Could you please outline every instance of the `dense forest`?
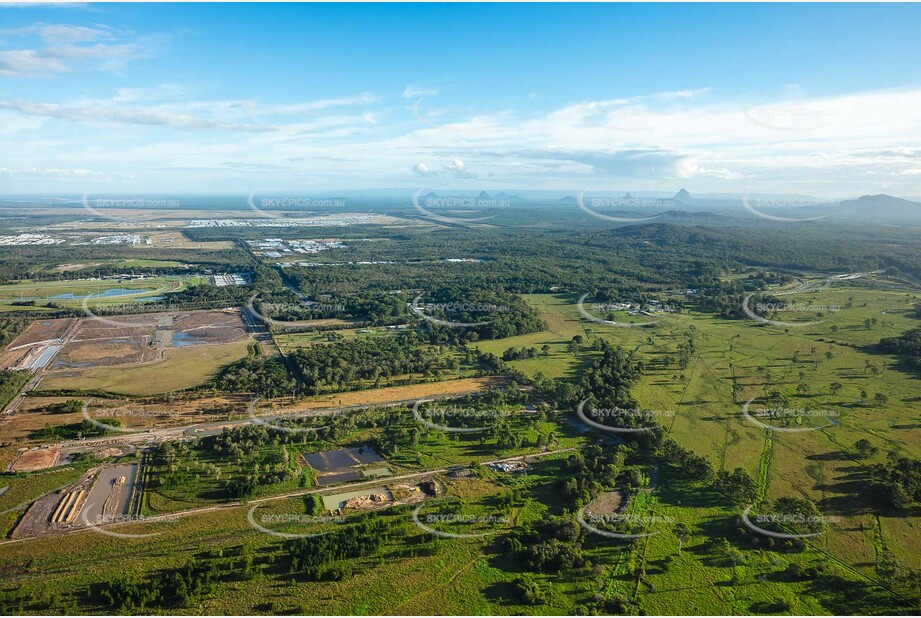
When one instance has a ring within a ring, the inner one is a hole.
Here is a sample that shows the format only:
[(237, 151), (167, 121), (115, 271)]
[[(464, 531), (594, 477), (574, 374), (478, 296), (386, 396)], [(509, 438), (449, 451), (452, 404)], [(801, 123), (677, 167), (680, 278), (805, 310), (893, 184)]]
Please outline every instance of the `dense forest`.
[[(895, 231), (891, 233), (906, 245), (880, 256), (878, 236), (845, 227), (838, 238), (823, 230), (806, 228), (795, 230), (775, 226), (709, 227), (657, 223), (587, 231), (569, 229), (536, 231), (451, 229), (425, 233), (407, 231), (392, 238), (350, 242), (348, 248), (328, 251), (315, 258), (317, 266), (292, 266), (285, 271), (310, 298), (320, 294), (350, 293), (360, 290), (435, 289), (449, 285), (523, 293), (559, 291), (579, 293), (608, 288), (635, 290), (687, 287), (694, 288), (717, 285), (722, 274), (752, 268), (768, 270), (850, 272), (887, 268), (912, 274), (921, 273), (921, 261), (916, 245)], [(747, 287), (759, 289), (756, 281)]]
[[(57, 245), (5, 246), (0, 254), (0, 283), (13, 283), (25, 277), (39, 281), (81, 279), (130, 273), (158, 275), (218, 272), (250, 268), (252, 264), (251, 258), (240, 249), (230, 249), (218, 251), (197, 250), (184, 253), (160, 249), (125, 245), (63, 244)], [(185, 266), (132, 266), (106, 264), (114, 260), (165, 260), (182, 262)], [(86, 263), (90, 266), (79, 270), (60, 270), (52, 267), (71, 263)]]
[[(536, 310), (516, 295), (501, 291), (445, 287), (427, 294), (416, 303), (418, 313), (433, 319), (424, 321), (423, 328), (430, 341), (434, 343), (444, 342), (459, 345), (477, 340), (505, 338), (542, 330), (546, 327)], [(460, 328), (455, 324), (470, 324)]]
[(915, 328), (897, 337), (891, 337), (882, 339), (878, 345), (880, 350), (902, 356), (910, 364), (917, 369), (921, 369), (921, 328)]
[(31, 377), (30, 373), (25, 371), (3, 370), (0, 373), (0, 412), (15, 398)]
[[(637, 404), (631, 393), (631, 389), (640, 378), (641, 370), (639, 363), (620, 347), (613, 346), (603, 340), (598, 340), (602, 354), (584, 374), (581, 384), (584, 394), (592, 408), (598, 407), (626, 412), (634, 410)], [(615, 419), (613, 425), (631, 427), (636, 426), (627, 417)], [(627, 415), (634, 419), (636, 415)]]
[(460, 367), (460, 362), (453, 352), (446, 348), (420, 345), (421, 341), (412, 333), (402, 333), (396, 336), (345, 341), (334, 344), (320, 344), (294, 350), (288, 357), (302, 385), (302, 393), (307, 394), (353, 390), (368, 386), (378, 387), (393, 383), (396, 378), (410, 379), (414, 375), (424, 378), (440, 378), (444, 372), (455, 371)]
[(26, 313), (16, 313), (9, 312), (5, 313), (0, 313), (0, 347), (4, 347), (23, 332), (35, 317)]
[(280, 358), (270, 357), (248, 357), (220, 369), (212, 381), (212, 387), (234, 393), (250, 393), (260, 397), (277, 397), (291, 394), (297, 388), (297, 381), (292, 377), (285, 364)]
[(880, 494), (889, 505), (898, 508), (904, 508), (921, 501), (921, 461), (902, 457), (884, 464), (879, 464), (873, 467), (872, 475)]

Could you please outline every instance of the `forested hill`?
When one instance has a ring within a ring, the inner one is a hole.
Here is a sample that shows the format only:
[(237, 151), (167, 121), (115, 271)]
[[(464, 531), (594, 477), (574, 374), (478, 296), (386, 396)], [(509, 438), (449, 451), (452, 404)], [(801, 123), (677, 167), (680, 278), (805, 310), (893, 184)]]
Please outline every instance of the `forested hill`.
[[(453, 284), (482, 289), (500, 289), (515, 293), (592, 290), (600, 286), (615, 286), (625, 290), (654, 287), (699, 287), (713, 282), (731, 270), (739, 271), (746, 267), (836, 273), (859, 272), (893, 268), (921, 279), (921, 243), (903, 230), (878, 228), (873, 232), (851, 227), (833, 229), (816, 223), (802, 224), (753, 223), (745, 226), (686, 226), (659, 222), (588, 231), (580, 230), (450, 229), (405, 233), (398, 238), (350, 243), (348, 248), (321, 257), (328, 267), (289, 267), (285, 273), (307, 295), (354, 293), (364, 290), (431, 289)], [(464, 263), (449, 262), (448, 258), (466, 258)]]
[(900, 230), (870, 232), (861, 228), (836, 226), (832, 228), (819, 222), (804, 224), (758, 224), (728, 227), (700, 226), (684, 226), (665, 223), (652, 223), (600, 231), (590, 235), (598, 244), (643, 241), (665, 252), (679, 251), (704, 261), (726, 260), (740, 264), (767, 267), (835, 272), (854, 272), (894, 267), (909, 273), (921, 274), (921, 242)]

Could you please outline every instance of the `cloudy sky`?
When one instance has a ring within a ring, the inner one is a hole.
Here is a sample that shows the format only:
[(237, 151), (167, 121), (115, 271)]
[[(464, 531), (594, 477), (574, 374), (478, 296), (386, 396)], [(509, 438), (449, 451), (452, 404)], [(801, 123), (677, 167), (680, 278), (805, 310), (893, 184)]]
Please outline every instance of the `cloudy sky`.
[(112, 191), (151, 192), (225, 192), (384, 188), (533, 189), (782, 192), (836, 197), (876, 192), (921, 197), (921, 7), (914, 5), (637, 6), (357, 5), (127, 5), (13, 6), (0, 4), (0, 193)]

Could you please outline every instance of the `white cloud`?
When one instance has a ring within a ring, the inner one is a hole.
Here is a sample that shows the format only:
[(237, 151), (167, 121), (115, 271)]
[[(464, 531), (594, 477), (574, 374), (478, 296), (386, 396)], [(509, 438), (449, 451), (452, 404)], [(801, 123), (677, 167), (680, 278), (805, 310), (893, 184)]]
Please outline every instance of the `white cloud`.
[(88, 179), (99, 180), (106, 180), (110, 178), (108, 174), (101, 172), (79, 168), (36, 168), (14, 169), (0, 167), (0, 175), (7, 177), (25, 179), (49, 179), (82, 180)]
[(478, 175), (468, 170), (463, 161), (459, 159), (455, 159), (444, 168), (450, 174), (456, 178), (463, 179), (469, 179), (476, 178)]
[(32, 77), (84, 68), (97, 68), (107, 70), (121, 69), (128, 59), (151, 51), (163, 37), (151, 36), (133, 38), (131, 42), (119, 42), (119, 38), (126, 38), (126, 34), (103, 25), (85, 26), (38, 23), (28, 27), (0, 30), (0, 37), (17, 38), (33, 36), (38, 38), (45, 46), (0, 50), (0, 75), (8, 77)]
[(296, 104), (275, 106), (267, 108), (260, 113), (269, 115), (274, 114), (280, 115), (309, 113), (335, 107), (350, 106), (362, 104), (368, 104), (376, 102), (379, 98), (369, 93), (364, 93), (358, 96), (318, 100)]
[(0, 76), (13, 77), (65, 71), (68, 67), (58, 59), (42, 55), (33, 50), (0, 50)]
[(0, 108), (14, 110), (27, 115), (57, 118), (74, 121), (101, 122), (143, 125), (159, 125), (185, 130), (219, 129), (235, 131), (258, 132), (274, 130), (270, 125), (242, 124), (151, 108), (137, 108), (97, 105), (67, 106), (49, 103), (39, 103), (17, 100), (0, 101)]
[(416, 163), (411, 168), (414, 174), (425, 177), (428, 176), (449, 176), (458, 179), (473, 179), (478, 177), (478, 175), (470, 171), (462, 160), (455, 158), (444, 166), (439, 170), (432, 170), (424, 163)]
[(0, 109), (12, 110), (26, 116), (52, 118), (85, 123), (112, 123), (145, 126), (160, 126), (187, 131), (228, 131), (254, 133), (277, 133), (280, 139), (295, 139), (308, 136), (350, 135), (364, 131), (378, 122), (378, 115), (369, 111), (350, 114), (318, 114), (323, 110), (341, 105), (353, 105), (374, 99), (371, 95), (318, 101), (298, 106), (299, 110), (313, 110), (309, 121), (282, 123), (272, 123), (262, 120), (263, 116), (292, 115), (292, 110), (277, 107), (263, 108), (254, 100), (181, 101), (176, 103), (160, 103), (147, 105), (125, 104), (137, 101), (162, 98), (166, 93), (179, 90), (176, 86), (161, 86), (152, 88), (120, 89), (113, 98), (85, 100), (64, 104), (18, 100), (0, 100)]
[[(187, 86), (163, 85), (120, 90), (109, 99), (58, 102), (0, 101), (0, 110), (23, 127), (39, 121), (40, 129), (0, 151), (0, 165), (11, 169), (29, 165), (53, 169), (105, 169), (117, 177), (142, 169), (169, 179), (197, 167), (214, 171), (205, 181), (257, 183), (261, 174), (296, 183), (322, 182), (327, 186), (392, 186), (413, 176), (435, 178), (443, 185), (469, 186), (471, 178), (488, 178), (491, 186), (577, 189), (615, 186), (638, 190), (684, 185), (691, 191), (812, 191), (817, 195), (889, 192), (904, 195), (921, 195), (921, 113), (921, 89), (853, 93), (836, 97), (808, 98), (800, 92), (767, 100), (728, 99), (706, 89), (654, 93), (647, 96), (577, 102), (536, 114), (504, 109), (480, 114), (456, 113), (444, 124), (413, 122), (410, 110), (393, 122), (393, 108), (371, 109), (377, 98), (369, 93), (289, 104), (253, 99), (193, 100)], [(66, 128), (48, 117), (75, 123)], [(27, 135), (20, 127), (14, 137)]]
[(39, 22), (31, 26), (11, 29), (0, 29), (0, 36), (23, 36), (36, 35), (49, 44), (68, 44), (101, 40), (110, 40), (115, 38), (115, 31), (107, 26), (88, 27), (64, 24), (47, 24)]
[(405, 87), (403, 94), (403, 98), (410, 99), (425, 96), (432, 96), (437, 95), (437, 91), (417, 85), (410, 84)]

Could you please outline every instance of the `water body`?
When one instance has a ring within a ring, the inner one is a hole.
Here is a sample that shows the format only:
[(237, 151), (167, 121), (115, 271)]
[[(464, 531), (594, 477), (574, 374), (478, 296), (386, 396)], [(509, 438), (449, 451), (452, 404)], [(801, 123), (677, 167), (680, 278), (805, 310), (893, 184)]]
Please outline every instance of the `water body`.
[(207, 340), (197, 337), (185, 332), (177, 331), (173, 333), (171, 340), (172, 346), (177, 347), (182, 347), (191, 346), (203, 343)]
[[(71, 293), (62, 294), (50, 297), (48, 298), (59, 299), (108, 298), (151, 292), (151, 289), (137, 289), (111, 288), (100, 293), (94, 294), (79, 295)], [(39, 299), (30, 299), (34, 301)]]
[[(92, 523), (115, 519), (128, 513), (136, 472), (137, 464), (128, 464), (109, 468), (104, 468), (100, 473), (89, 494), (85, 507), (87, 520)], [(111, 500), (111, 510), (107, 513), (104, 508), (107, 500)], [(120, 486), (116, 486), (115, 480), (124, 477), (124, 481)]]
[(384, 463), (385, 459), (368, 446), (363, 446), (306, 454), (305, 459), (309, 466), (321, 472), (334, 472), (343, 473), (351, 470), (357, 466), (378, 463)]

